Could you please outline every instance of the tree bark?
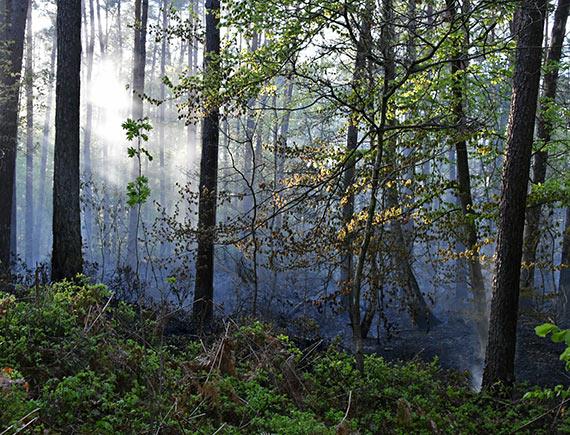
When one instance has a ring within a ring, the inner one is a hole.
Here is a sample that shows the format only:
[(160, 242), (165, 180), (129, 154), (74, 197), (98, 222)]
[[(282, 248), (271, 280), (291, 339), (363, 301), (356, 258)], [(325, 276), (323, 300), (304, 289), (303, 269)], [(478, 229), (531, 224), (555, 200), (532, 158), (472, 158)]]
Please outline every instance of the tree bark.
[(41, 259), (42, 249), (44, 245), (44, 235), (50, 233), (43, 228), (43, 222), (47, 221), (46, 216), (48, 210), (44, 210), (45, 204), (45, 198), (47, 189), (46, 184), (47, 161), (50, 145), (50, 132), (52, 108), (53, 96), (55, 88), (53, 81), (55, 77), (55, 72), (57, 45), (57, 32), (54, 31), (50, 64), (50, 76), (49, 89), (47, 99), (45, 117), (42, 134), (41, 158), (40, 165), (40, 170), (38, 186), (38, 199), (36, 210), (36, 219), (35, 226), (38, 231), (37, 238), (38, 251)]
[(10, 256), (12, 251), (11, 244), (11, 231), (13, 222), (12, 217), (15, 182), (15, 171), (17, 140), (19, 96), (19, 79), (22, 67), (23, 49), (28, 2), (19, 0), (1, 0), (0, 5), (0, 39), (1, 43), (0, 56), (0, 102), (1, 106), (0, 115), (0, 202), (2, 206), (0, 210), (0, 274), (9, 272)]
[[(148, 15), (148, 0), (136, 0), (135, 7), (134, 55), (132, 87), (133, 92), (132, 101), (132, 119), (138, 120), (143, 118), (143, 101), (140, 96), (144, 93), (145, 65), (146, 65), (146, 38)], [(133, 206), (129, 212), (128, 240), (127, 241), (127, 263), (134, 271), (138, 262), (138, 238), (137, 234), (138, 224), (138, 214)], [(134, 179), (138, 176), (138, 166), (137, 159), (132, 159), (131, 174), (131, 178)]]
[(570, 317), (570, 206), (567, 206), (565, 210), (565, 215), (564, 230), (562, 236), (561, 266), (558, 286), (558, 290), (561, 295), (563, 301), (562, 306), (562, 313), (566, 322)]
[[(193, 316), (202, 326), (210, 322), (213, 317), (214, 246), (216, 227), (216, 211), (218, 160), (219, 130), (219, 109), (217, 101), (209, 102), (202, 125), (202, 149), (200, 171), (198, 225), (198, 245), (196, 261), (196, 272), (195, 291), (193, 307)], [(204, 66), (205, 78), (213, 88), (213, 96), (219, 88), (219, 80), (216, 73), (219, 69), (218, 58), (220, 51), (220, 35), (219, 22), (220, 4), (219, 0), (206, 0), (206, 32), (204, 54)]]
[[(346, 154), (342, 181), (343, 185), (342, 215), (345, 237), (343, 242), (340, 275), (340, 284), (343, 294), (342, 301), (347, 305), (351, 326), (353, 322), (353, 309), (350, 294), (354, 269), (354, 255), (353, 250), (354, 234), (348, 228), (354, 214), (354, 202), (355, 164), (356, 160), (355, 153), (358, 147), (358, 123), (357, 114), (354, 110), (348, 120), (346, 147)], [(352, 91), (357, 95), (362, 94), (364, 82), (368, 55), (371, 48), (370, 24), (372, 11), (363, 18), (362, 26), (363, 30), (357, 43), (352, 84)]]
[(540, 75), (544, 21), (546, 13), (546, 0), (524, 0), (520, 7), (520, 31), (517, 43), (510, 113), (507, 129), (507, 137), (497, 224), (497, 241), (495, 259), (495, 273), (493, 281), (488, 343), (483, 374), (483, 388), (489, 388), (497, 382), (510, 383), (514, 380), (514, 360), (516, 344), (516, 332), (518, 316), (519, 291), (525, 210), (537, 101)]
[[(531, 174), (531, 183), (537, 185), (545, 182), (548, 157), (547, 146), (551, 140), (553, 125), (549, 118), (548, 109), (555, 103), (559, 71), (559, 63), (561, 59), (562, 49), (570, 7), (570, 0), (559, 0), (555, 13), (553, 25), (545, 62), (546, 69), (544, 75), (537, 126), (536, 140), (539, 147), (534, 156)], [(532, 304), (532, 293), (534, 286), (534, 277), (536, 257), (536, 252), (539, 242), (539, 230), (542, 208), (542, 203), (530, 205), (526, 213), (526, 223), (524, 231), (523, 266), (521, 273), (521, 305), (528, 306)]]
[(74, 0), (57, 0), (57, 45), (56, 114), (56, 132), (54, 158), (53, 238), (52, 267), (52, 280), (73, 279), (82, 269), (81, 219), (80, 214), (80, 81), (81, 55), (81, 3)]
[(35, 253), (37, 245), (36, 235), (34, 229), (34, 179), (33, 175), (34, 167), (34, 95), (33, 86), (34, 82), (33, 73), (33, 45), (32, 18), (32, 7), (31, 0), (29, 0), (27, 16), (26, 41), (26, 66), (25, 64), (26, 76), (25, 84), (26, 92), (26, 164), (26, 199), (25, 206), (26, 210), (25, 219), (25, 261), (28, 267), (32, 267), (36, 257)]
[[(454, 120), (458, 130), (454, 139), (455, 143), (459, 196), (464, 222), (464, 236), (462, 242), (469, 252), (467, 261), (471, 280), (471, 292), (473, 296), (475, 323), (479, 339), (481, 356), (484, 355), (488, 334), (488, 316), (487, 299), (483, 276), (477, 248), (478, 239), (472, 200), (470, 171), (468, 158), (467, 141), (465, 137), (466, 119), (464, 109), (464, 77), (468, 64), (466, 52), (469, 38), (468, 31), (468, 22), (462, 23), (467, 17), (457, 15), (457, 0), (447, 0), (448, 11), (452, 21), (459, 20), (460, 30), (463, 35), (462, 41), (454, 51), (450, 64), (452, 77), (453, 112)], [(470, 13), (468, 3), (464, 2), (462, 14)]]
[(94, 56), (95, 34), (95, 18), (93, 0), (89, 0), (89, 33), (88, 42), (86, 56), (87, 54), (86, 93), (85, 91), (86, 105), (86, 122), (84, 132), (83, 155), (84, 183), (84, 225), (87, 250), (91, 253), (90, 257), (92, 258), (92, 246), (93, 224), (92, 208), (91, 169), (91, 145), (93, 110), (93, 105), (91, 99), (91, 86)]

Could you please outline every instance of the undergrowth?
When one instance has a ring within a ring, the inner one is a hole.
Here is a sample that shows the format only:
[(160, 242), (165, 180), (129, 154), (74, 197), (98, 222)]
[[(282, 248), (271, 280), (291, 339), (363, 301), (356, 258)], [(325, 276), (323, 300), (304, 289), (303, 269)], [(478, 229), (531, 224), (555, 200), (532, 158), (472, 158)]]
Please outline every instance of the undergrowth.
[[(49, 287), (21, 288), (0, 295), (0, 434), (26, 430), (33, 433), (128, 434), (134, 433), (315, 434), (447, 434), (570, 433), (570, 421), (562, 404), (553, 401), (513, 399), (499, 400), (469, 390), (460, 374), (442, 370), (435, 361), (430, 364), (414, 361), (398, 364), (389, 363), (374, 355), (366, 357), (363, 374), (355, 368), (354, 358), (334, 345), (323, 351), (314, 346), (301, 350), (286, 336), (259, 322), (243, 326), (228, 321), (219, 334), (200, 341), (196, 338), (177, 339), (175, 346), (163, 332), (168, 310), (152, 310), (114, 301), (105, 286), (63, 282)], [(513, 397), (520, 397), (531, 387), (519, 386)]]

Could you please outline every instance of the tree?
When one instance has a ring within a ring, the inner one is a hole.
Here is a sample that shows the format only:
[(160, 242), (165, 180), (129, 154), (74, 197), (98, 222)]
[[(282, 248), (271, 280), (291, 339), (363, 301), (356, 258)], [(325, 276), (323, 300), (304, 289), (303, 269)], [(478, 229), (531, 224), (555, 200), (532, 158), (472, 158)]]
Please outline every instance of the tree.
[(57, 45), (56, 108), (56, 124), (54, 162), (53, 227), (52, 280), (72, 279), (82, 271), (82, 254), (80, 204), (80, 75), (81, 61), (81, 3), (74, 0), (57, 0)]
[(36, 209), (36, 221), (35, 225), (38, 230), (36, 243), (39, 253), (44, 245), (43, 242), (47, 236), (44, 231), (40, 231), (45, 214), (44, 213), (45, 201), (46, 193), (47, 189), (46, 184), (48, 159), (48, 155), (51, 150), (50, 137), (51, 118), (53, 102), (54, 90), (53, 81), (55, 77), (56, 55), (57, 44), (56, 37), (56, 29), (54, 25), (52, 45), (52, 49), (50, 57), (49, 82), (49, 90), (47, 95), (47, 99), (44, 123), (42, 131), (41, 157), (40, 164), (40, 172), (38, 186), (38, 200)]
[(457, 14), (457, 0), (447, 0), (447, 7), (452, 20), (457, 22), (460, 32), (460, 39), (454, 50), (450, 64), (451, 70), (454, 122), (457, 126), (457, 131), (454, 138), (454, 146), (456, 155), (458, 194), (463, 216), (465, 222), (462, 240), (462, 244), (469, 251), (467, 260), (469, 268), (471, 283), (471, 292), (473, 297), (475, 321), (480, 343), (481, 357), (484, 353), (488, 332), (488, 319), (486, 294), (483, 276), (477, 248), (478, 240), (471, 188), (471, 178), (469, 165), (466, 132), (466, 118), (464, 108), (465, 97), (463, 88), (464, 78), (468, 64), (468, 56), (467, 49), (469, 36), (468, 24), (469, 2), (464, 2), (462, 14)]
[(511, 383), (514, 379), (514, 364), (519, 297), (519, 284), (521, 265), (525, 211), (534, 129), (534, 119), (536, 114), (541, 63), (543, 30), (546, 11), (546, 0), (524, 0), (518, 10), (519, 27), (513, 79), (511, 105), (508, 126), (497, 225), (497, 235), (495, 271), (493, 280), (488, 342), (483, 377), (483, 388), (489, 388), (497, 382)]
[[(136, 0), (135, 5), (134, 46), (134, 54), (132, 84), (133, 93), (132, 102), (132, 120), (143, 120), (143, 103), (142, 96), (144, 93), (145, 69), (146, 61), (146, 42), (148, 15), (148, 0)], [(127, 264), (133, 268), (138, 267), (138, 242), (137, 238), (138, 224), (137, 213), (131, 209), (129, 216)], [(136, 178), (138, 174), (137, 162), (133, 159), (132, 174), (132, 179)]]
[(9, 268), (11, 249), (11, 234), (16, 154), (18, 123), (19, 87), (19, 81), (22, 65), (24, 39), (28, 2), (19, 0), (0, 0), (0, 31), (1, 35), (0, 60), (0, 168), (0, 202), (3, 206), (0, 212), (0, 272), (8, 272)]
[(26, 237), (25, 242), (25, 260), (28, 266), (32, 266), (35, 256), (34, 250), (37, 246), (36, 239), (36, 233), (34, 230), (34, 207), (33, 194), (34, 190), (33, 173), (34, 168), (33, 164), (34, 160), (34, 94), (33, 87), (34, 83), (33, 72), (33, 45), (32, 18), (32, 2), (29, 0), (27, 18), (26, 41), (26, 57), (25, 66), (26, 74), (25, 78), (26, 100), (26, 197), (25, 230)]
[[(89, 35), (87, 39), (86, 56), (87, 69), (86, 76), (86, 122), (84, 131), (83, 154), (83, 162), (85, 178), (84, 193), (85, 200), (84, 203), (85, 210), (84, 215), (84, 222), (86, 242), (88, 252), (92, 249), (93, 221), (92, 203), (91, 174), (91, 143), (92, 131), (93, 109), (92, 97), (91, 93), (94, 56), (95, 34), (95, 21), (93, 0), (89, 0), (89, 31), (86, 24), (85, 33)], [(87, 6), (83, 5), (84, 9)]]
[[(545, 63), (545, 70), (540, 101), (540, 110), (537, 122), (537, 134), (536, 141), (538, 148), (534, 155), (531, 177), (532, 186), (539, 185), (545, 183), (548, 158), (548, 148), (554, 128), (549, 110), (555, 102), (556, 97), (559, 71), (559, 64), (562, 54), (562, 48), (565, 36), (566, 25), (570, 9), (570, 0), (559, 0), (555, 13), (549, 46), (547, 51)], [(534, 286), (534, 276), (536, 257), (536, 252), (540, 238), (539, 229), (542, 208), (542, 202), (529, 205), (526, 215), (526, 223), (524, 231), (523, 267), (521, 273), (520, 287), (522, 292), (531, 292)], [(522, 297), (522, 301), (528, 300), (528, 298)]]
[(216, 221), (217, 183), (218, 161), (219, 129), (219, 108), (217, 98), (217, 92), (219, 88), (219, 78), (216, 74), (219, 70), (220, 40), (220, 4), (219, 0), (207, 0), (205, 5), (206, 11), (206, 33), (204, 55), (204, 68), (206, 84), (209, 88), (209, 94), (213, 101), (208, 101), (206, 112), (202, 125), (202, 149), (200, 169), (198, 222), (198, 245), (196, 261), (196, 270), (195, 291), (193, 309), (194, 318), (202, 325), (208, 323), (213, 318), (213, 308), (214, 248)]

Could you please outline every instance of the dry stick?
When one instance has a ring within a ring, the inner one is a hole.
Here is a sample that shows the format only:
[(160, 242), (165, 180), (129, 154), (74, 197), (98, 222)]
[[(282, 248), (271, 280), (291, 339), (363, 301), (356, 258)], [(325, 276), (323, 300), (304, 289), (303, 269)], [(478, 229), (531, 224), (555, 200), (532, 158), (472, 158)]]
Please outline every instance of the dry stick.
[(227, 423), (225, 423), (217, 429), (212, 435), (215, 435), (226, 426)]
[[(41, 408), (38, 407), (27, 414), (18, 421), (20, 422), (24, 420), (41, 409)], [(14, 424), (5, 429), (4, 431), (0, 433), (0, 435), (4, 435), (8, 433), (8, 431), (9, 431), (14, 428), (15, 424), (14, 422)], [(21, 428), (16, 433), (23, 429), (33, 422), (37, 420), (38, 416), (27, 423)]]
[(105, 311), (108, 306), (114, 295), (114, 291), (110, 296), (108, 300), (103, 308), (95, 319), (91, 324), (85, 331), (85, 333), (88, 333), (92, 327), (96, 324), (98, 320)]
[(345, 414), (338, 426), (342, 425), (346, 420), (348, 417), (349, 412), (350, 410), (352, 395), (352, 390), (350, 390), (349, 395), (347, 407)]

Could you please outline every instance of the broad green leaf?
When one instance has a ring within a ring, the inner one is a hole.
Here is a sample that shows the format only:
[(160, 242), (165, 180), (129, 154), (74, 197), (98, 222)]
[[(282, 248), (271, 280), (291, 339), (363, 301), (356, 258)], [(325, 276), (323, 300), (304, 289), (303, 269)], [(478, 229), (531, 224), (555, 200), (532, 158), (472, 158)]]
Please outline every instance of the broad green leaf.
[(554, 325), (552, 324), (545, 324), (538, 326), (535, 328), (535, 332), (538, 336), (543, 337), (544, 337), (551, 332), (557, 333), (559, 329)]

